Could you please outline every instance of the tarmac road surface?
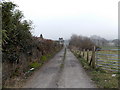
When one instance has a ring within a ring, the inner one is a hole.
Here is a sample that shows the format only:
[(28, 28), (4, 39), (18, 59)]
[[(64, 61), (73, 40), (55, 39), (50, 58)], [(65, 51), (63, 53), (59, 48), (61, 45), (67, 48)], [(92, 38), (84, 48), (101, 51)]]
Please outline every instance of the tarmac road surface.
[(64, 52), (65, 50), (63, 49), (58, 53), (48, 62), (41, 68), (36, 72), (34, 74), (27, 82), (23, 87), (24, 88), (96, 88), (96, 86), (90, 78), (86, 73), (82, 67), (82, 66), (77, 59), (68, 48), (66, 51), (65, 60), (64, 57)]

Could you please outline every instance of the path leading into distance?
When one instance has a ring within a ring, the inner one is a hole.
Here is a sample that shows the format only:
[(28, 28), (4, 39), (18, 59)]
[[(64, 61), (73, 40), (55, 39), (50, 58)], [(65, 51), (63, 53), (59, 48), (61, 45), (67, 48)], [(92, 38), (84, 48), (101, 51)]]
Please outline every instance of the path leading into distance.
[(77, 59), (68, 48), (66, 51), (65, 60), (64, 57), (64, 52), (65, 50), (63, 49), (58, 53), (48, 62), (43, 66), (42, 67), (41, 69), (36, 72), (32, 76), (23, 87), (26, 88), (96, 88), (96, 86), (90, 78), (86, 73), (82, 67), (82, 66)]

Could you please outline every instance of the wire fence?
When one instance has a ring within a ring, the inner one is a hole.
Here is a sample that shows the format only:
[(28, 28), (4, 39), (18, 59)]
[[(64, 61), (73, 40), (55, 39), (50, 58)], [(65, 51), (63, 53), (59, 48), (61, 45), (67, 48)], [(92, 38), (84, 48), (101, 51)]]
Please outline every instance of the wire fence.
[(114, 72), (119, 71), (120, 71), (120, 60), (119, 56), (120, 58), (119, 52), (120, 54), (120, 49), (95, 49), (95, 46), (94, 49), (91, 51), (87, 50), (79, 51), (79, 55), (82, 56), (86, 61), (87, 59), (88, 64), (94, 68), (99, 67), (99, 68), (111, 71), (116, 71)]
[(96, 67), (101, 67), (103, 69), (113, 71), (119, 71), (120, 69), (120, 57), (119, 59), (120, 55), (119, 56), (120, 49), (97, 49), (95, 54), (96, 58), (95, 56), (96, 61), (95, 59), (96, 63)]

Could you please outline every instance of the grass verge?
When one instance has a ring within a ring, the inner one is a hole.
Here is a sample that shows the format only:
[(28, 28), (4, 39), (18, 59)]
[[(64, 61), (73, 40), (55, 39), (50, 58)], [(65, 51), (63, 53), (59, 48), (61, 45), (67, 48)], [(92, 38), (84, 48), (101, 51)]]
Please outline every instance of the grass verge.
[(16, 70), (13, 74), (13, 76), (9, 79), (6, 80), (6, 84), (3, 86), (1, 87), (4, 88), (22, 88), (22, 85), (23, 87), (26, 82), (30, 77), (31, 76), (38, 70), (46, 63), (52, 58), (56, 55), (55, 54), (59, 52), (62, 48), (60, 49), (58, 49), (52, 53), (47, 54), (43, 56), (40, 58), (37, 59), (39, 60), (29, 63), (29, 64), (27, 68), (23, 70), (23, 71), (20, 75), (17, 68)]
[(78, 56), (78, 54), (74, 52), (73, 53), (78, 59), (82, 65), (83, 67), (86, 71), (89, 76), (91, 76), (91, 78), (96, 84), (98, 88), (119, 88), (119, 86), (120, 74), (119, 73), (115, 73), (106, 71), (99, 68), (94, 69), (90, 67), (88, 63), (86, 62), (88, 61), (83, 58), (84, 57)]

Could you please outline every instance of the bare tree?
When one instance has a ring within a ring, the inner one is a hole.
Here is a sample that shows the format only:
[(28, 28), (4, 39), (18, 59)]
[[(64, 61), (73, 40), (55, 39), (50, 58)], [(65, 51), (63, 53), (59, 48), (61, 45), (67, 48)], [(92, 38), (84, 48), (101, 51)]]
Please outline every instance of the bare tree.
[(75, 47), (79, 49), (79, 50), (83, 50), (83, 49), (87, 50), (88, 48), (90, 50), (94, 47), (92, 46), (96, 46), (90, 39), (90, 38), (82, 36), (79, 36), (75, 34), (73, 36), (72, 34), (69, 45), (71, 47)]

